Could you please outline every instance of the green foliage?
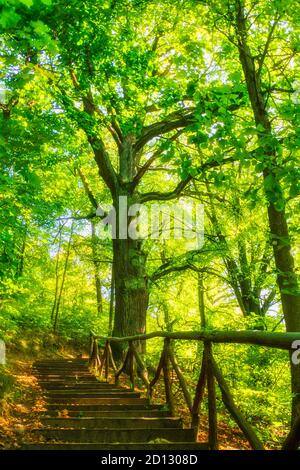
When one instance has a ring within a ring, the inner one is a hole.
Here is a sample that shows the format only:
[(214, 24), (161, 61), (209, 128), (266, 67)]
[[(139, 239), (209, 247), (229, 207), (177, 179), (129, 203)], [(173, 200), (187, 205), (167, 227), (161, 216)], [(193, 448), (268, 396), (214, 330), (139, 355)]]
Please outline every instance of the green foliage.
[[(111, 241), (91, 236), (90, 220), (95, 220), (95, 204), (110, 204), (118, 192), (137, 202), (145, 195), (150, 205), (161, 200), (171, 205), (178, 197), (184, 205), (193, 201), (205, 206), (205, 245), (191, 250), (185, 240), (145, 240), (128, 254), (130, 275), (123, 284), (122, 301), (146, 284), (150, 298), (147, 321), (147, 330), (197, 330), (200, 326), (201, 283), (207, 327), (221, 329), (284, 330), (277, 275), (284, 274), (276, 264), (272, 249), (292, 246), (295, 265), (299, 265), (299, 184), (300, 109), (295, 96), (299, 79), (299, 14), (291, 1), (244, 2), (250, 15), (245, 19), (250, 60), (260, 79), (246, 76), (238, 49), (236, 2), (225, 2), (120, 0), (116, 1), (0, 0), (0, 335), (9, 345), (29, 350), (62, 341), (73, 342), (86, 349), (90, 328), (104, 335), (108, 331), (112, 266), (118, 259)], [(281, 426), (286, 426), (290, 403), (288, 359), (284, 353), (245, 346), (217, 346), (216, 356), (242, 410), (264, 438), (272, 440)], [(187, 373), (190, 386), (194, 388), (199, 368), (201, 347), (177, 342), (176, 352)], [(281, 214), (290, 231), (290, 237), (270, 236), (267, 206)], [(152, 342), (145, 361), (153, 368), (158, 362), (162, 344)], [(95, 274), (100, 279), (103, 308), (99, 314), (95, 289)], [(282, 294), (299, 295), (298, 287), (291, 288), (286, 277), (280, 285)], [(261, 97), (251, 98), (249, 90), (254, 83), (261, 88)], [(3, 371), (3, 388), (10, 389), (10, 380)], [(116, 180), (116, 188), (109, 187)]]

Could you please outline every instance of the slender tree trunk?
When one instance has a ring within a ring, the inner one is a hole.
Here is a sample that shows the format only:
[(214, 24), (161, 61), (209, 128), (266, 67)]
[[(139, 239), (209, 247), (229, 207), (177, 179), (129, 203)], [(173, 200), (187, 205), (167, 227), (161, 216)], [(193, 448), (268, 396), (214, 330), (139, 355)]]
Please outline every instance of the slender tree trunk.
[(93, 219), (91, 222), (92, 240), (92, 255), (94, 267), (94, 275), (96, 292), (97, 306), (97, 311), (100, 317), (101, 313), (102, 315), (103, 309), (103, 305), (101, 288), (102, 282), (101, 284), (100, 270), (99, 257), (98, 248), (97, 244), (98, 240), (96, 232), (96, 223)]
[[(260, 129), (257, 135), (260, 147), (264, 150), (267, 163), (263, 175), (268, 203), (267, 209), (270, 234), (270, 239), (273, 249), (275, 264), (277, 271), (277, 283), (280, 291), (281, 301), (287, 331), (292, 332), (300, 331), (300, 301), (299, 288), (295, 271), (286, 214), (284, 204), (281, 208), (276, 207), (269, 190), (269, 182), (276, 182), (277, 199), (284, 201), (284, 195), (277, 177), (277, 152), (272, 133), (271, 121), (265, 106), (259, 75), (255, 66), (255, 62), (248, 44), (248, 36), (243, 0), (236, 0), (236, 29), (240, 61), (243, 69), (256, 126)], [(293, 399), (292, 404), (292, 417), (293, 421), (300, 412), (300, 365), (296, 365), (291, 362), (292, 384)]]
[(62, 239), (62, 227), (60, 227), (59, 230), (59, 239), (58, 250), (56, 255), (55, 274), (55, 288), (54, 299), (51, 314), (51, 321), (55, 320), (54, 319), (57, 303), (58, 294), (59, 286), (59, 263), (61, 247)]
[(162, 306), (164, 321), (164, 327), (165, 327), (167, 331), (172, 331), (172, 323), (170, 320), (169, 310), (168, 306), (166, 302), (164, 302), (163, 301)]
[(59, 316), (60, 304), (62, 299), (62, 295), (66, 278), (67, 269), (68, 265), (68, 260), (69, 262), (71, 244), (73, 232), (73, 223), (72, 225), (70, 235), (68, 243), (64, 267), (61, 284), (58, 294), (57, 299), (54, 317), (53, 328), (54, 335), (57, 331), (58, 321)]
[(198, 289), (198, 303), (200, 318), (200, 324), (202, 330), (206, 327), (205, 308), (204, 292), (203, 273), (198, 273), (197, 277)]
[(222, 232), (218, 219), (211, 191), (206, 180), (206, 186), (209, 197), (211, 211), (208, 215), (215, 230), (219, 241), (224, 247), (224, 255), (222, 256), (224, 264), (230, 279), (230, 284), (233, 289), (235, 295), (239, 306), (243, 315), (246, 317), (248, 313), (245, 306), (239, 283), (238, 275), (239, 271), (238, 266), (235, 260), (231, 255), (227, 242), (226, 238)]
[(111, 277), (111, 282), (110, 295), (109, 314), (109, 318), (108, 335), (111, 335), (112, 333), (113, 324), (114, 314), (115, 294), (115, 280), (114, 269), (114, 265), (112, 262)]
[[(198, 305), (200, 321), (200, 326), (203, 330), (206, 326), (205, 307), (204, 288), (203, 277), (203, 273), (197, 273), (197, 280), (198, 300)], [(202, 343), (203, 342), (198, 342), (197, 344), (197, 348), (199, 356), (201, 356), (203, 352)]]

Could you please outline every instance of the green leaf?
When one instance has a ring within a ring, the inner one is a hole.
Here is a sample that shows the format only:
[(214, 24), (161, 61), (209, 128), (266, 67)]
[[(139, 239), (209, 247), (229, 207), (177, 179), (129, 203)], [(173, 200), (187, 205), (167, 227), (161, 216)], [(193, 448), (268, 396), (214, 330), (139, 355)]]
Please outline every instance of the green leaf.
[(262, 124), (258, 124), (257, 128), (256, 128), (258, 132), (263, 133), (265, 132), (265, 129), (263, 125)]
[(289, 190), (289, 194), (291, 198), (297, 197), (300, 193), (300, 184), (298, 182), (294, 182), (291, 186)]
[(208, 141), (208, 136), (204, 133), (200, 131), (198, 131), (196, 135), (190, 137), (189, 140), (190, 143), (198, 144), (199, 145)]
[(240, 82), (242, 77), (240, 71), (236, 71), (234, 72), (229, 75), (229, 79), (232, 81), (236, 82)]
[(19, 0), (20, 2), (21, 3), (28, 7), (29, 9), (33, 4), (33, 0)]
[(49, 30), (48, 26), (43, 23), (43, 22), (39, 20), (37, 21), (31, 21), (31, 25), (32, 25), (35, 32), (40, 35), (47, 34)]
[(18, 23), (21, 18), (21, 16), (16, 13), (14, 9), (4, 9), (0, 14), (0, 25), (4, 28), (9, 28), (14, 26)]

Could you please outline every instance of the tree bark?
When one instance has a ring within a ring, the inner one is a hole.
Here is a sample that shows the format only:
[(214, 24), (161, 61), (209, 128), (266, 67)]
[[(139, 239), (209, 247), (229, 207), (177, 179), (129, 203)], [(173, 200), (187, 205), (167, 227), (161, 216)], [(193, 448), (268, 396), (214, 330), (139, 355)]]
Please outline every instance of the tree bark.
[[(259, 74), (255, 66), (255, 62), (248, 43), (248, 35), (243, 0), (236, 0), (236, 32), (238, 43), (239, 56), (245, 78), (254, 118), (258, 130), (257, 138), (261, 148), (264, 152), (266, 159), (266, 166), (263, 172), (263, 176), (268, 204), (267, 210), (270, 233), (270, 241), (272, 245), (277, 275), (277, 279), (286, 326), (287, 331), (292, 332), (300, 331), (300, 301), (299, 288), (295, 271), (285, 207), (277, 208), (268, 191), (267, 181), (275, 181), (278, 197), (284, 201), (283, 191), (277, 178), (277, 152), (272, 132), (271, 120), (265, 105)], [(300, 414), (300, 365), (295, 365), (291, 360), (292, 391), (293, 395), (292, 404), (292, 421)]]
[(296, 450), (299, 448), (300, 444), (300, 416), (298, 416), (296, 420), (294, 422), (289, 434), (288, 435), (283, 445), (282, 450)]
[(122, 343), (122, 342), (147, 340), (158, 337), (191, 341), (205, 341), (215, 343), (224, 343), (251, 344), (260, 346), (269, 347), (295, 352), (291, 344), (296, 340), (300, 341), (300, 332), (271, 332), (255, 330), (245, 330), (241, 331), (231, 330), (214, 330), (204, 329), (206, 330), (192, 331), (178, 331), (174, 332), (156, 331), (138, 336), (116, 337), (107, 337), (99, 335), (95, 338), (102, 339), (108, 339), (112, 342)]
[[(149, 296), (145, 271), (146, 258), (141, 247), (141, 241), (132, 239), (128, 237), (127, 239), (113, 239), (113, 258), (115, 282), (115, 314), (113, 332), (113, 336), (126, 336), (146, 333), (146, 315), (148, 304)], [(119, 360), (122, 355), (122, 344), (117, 345), (113, 343), (112, 345), (115, 358)], [(141, 344), (134, 344), (138, 349), (142, 351)]]

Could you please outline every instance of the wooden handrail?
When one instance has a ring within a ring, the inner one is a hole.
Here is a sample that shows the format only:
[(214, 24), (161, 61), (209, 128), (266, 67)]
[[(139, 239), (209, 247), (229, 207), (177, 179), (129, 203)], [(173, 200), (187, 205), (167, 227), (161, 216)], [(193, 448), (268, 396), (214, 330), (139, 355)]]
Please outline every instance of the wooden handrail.
[[(212, 343), (233, 343), (257, 345), (292, 351), (292, 345), (295, 340), (300, 340), (300, 332), (279, 333), (256, 331), (230, 331), (210, 330), (206, 329), (192, 332), (181, 331), (177, 332), (167, 332), (159, 331), (146, 334), (118, 338), (98, 335), (91, 331), (90, 336), (90, 359), (89, 364), (101, 375), (105, 365), (105, 379), (109, 381), (109, 367), (112, 366), (115, 376), (115, 383), (117, 383), (122, 372), (129, 376), (132, 390), (135, 390), (135, 378), (138, 373), (146, 388), (148, 398), (151, 399), (154, 386), (163, 374), (166, 404), (171, 414), (174, 415), (174, 400), (172, 390), (171, 367), (175, 372), (187, 406), (191, 416), (191, 422), (195, 430), (196, 438), (199, 422), (199, 410), (204, 397), (205, 389), (207, 389), (208, 409), (208, 418), (209, 426), (208, 433), (209, 449), (218, 449), (217, 422), (216, 383), (220, 388), (223, 403), (244, 434), (253, 449), (264, 449), (263, 445), (250, 424), (249, 425), (241, 412), (235, 404), (227, 384), (213, 356)], [(203, 341), (204, 347), (201, 368), (193, 400), (182, 371), (179, 366), (171, 344), (171, 340), (188, 340)], [(164, 338), (164, 345), (156, 372), (153, 379), (149, 381), (147, 369), (135, 345), (136, 342), (154, 338)], [(122, 365), (117, 370), (110, 345), (114, 342), (128, 342), (128, 348)], [(286, 448), (295, 446), (299, 439), (299, 422), (291, 432), (285, 444)], [(105, 345), (101, 360), (99, 359), (98, 343), (100, 339), (105, 341)]]
[(110, 337), (97, 335), (92, 332), (93, 337), (96, 339), (108, 340), (110, 342), (125, 342), (146, 340), (159, 337), (164, 338), (183, 340), (187, 340), (206, 341), (214, 343), (229, 343), (250, 344), (268, 347), (273, 347), (279, 349), (291, 350), (292, 343), (296, 340), (300, 340), (300, 332), (269, 332), (253, 330), (237, 331), (207, 330), (200, 330), (189, 332), (183, 331), (173, 332), (157, 331), (150, 333), (124, 337)]

